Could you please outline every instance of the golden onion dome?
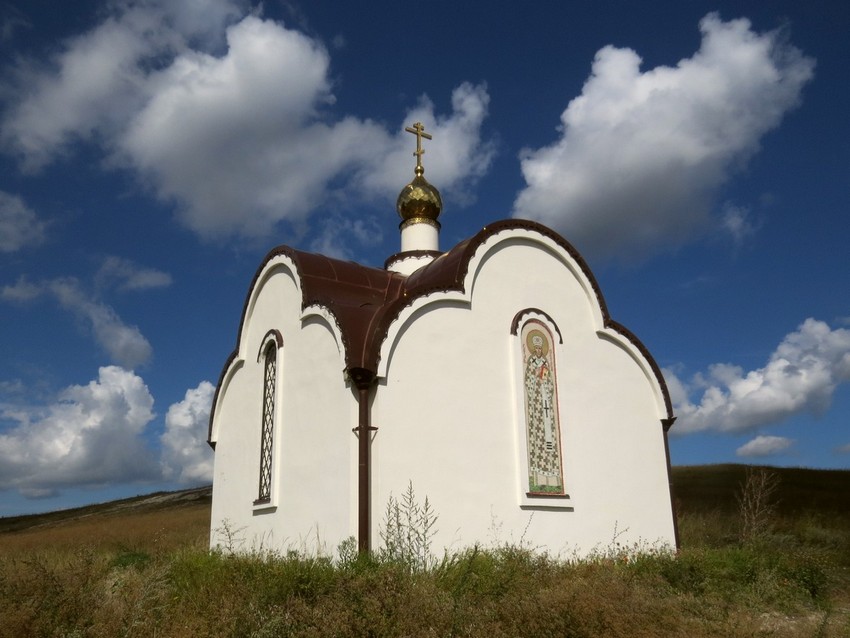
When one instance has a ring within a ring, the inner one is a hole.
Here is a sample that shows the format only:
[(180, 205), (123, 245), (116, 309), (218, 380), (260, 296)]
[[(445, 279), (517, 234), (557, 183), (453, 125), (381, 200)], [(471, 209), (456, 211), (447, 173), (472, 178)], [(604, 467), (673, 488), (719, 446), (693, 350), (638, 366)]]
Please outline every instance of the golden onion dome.
[(404, 222), (415, 219), (436, 221), (442, 210), (442, 203), (439, 191), (424, 178), (424, 168), (417, 164), (414, 179), (402, 189), (398, 197), (396, 207), (399, 214)]

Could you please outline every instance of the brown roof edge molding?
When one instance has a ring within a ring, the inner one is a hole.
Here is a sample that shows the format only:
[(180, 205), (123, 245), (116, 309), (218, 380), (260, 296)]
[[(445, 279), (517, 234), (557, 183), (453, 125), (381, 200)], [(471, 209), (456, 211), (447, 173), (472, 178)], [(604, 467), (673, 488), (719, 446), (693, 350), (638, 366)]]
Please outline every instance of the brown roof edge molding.
[(516, 313), (511, 323), (510, 334), (517, 335), (519, 329), (519, 325), (522, 319), (529, 314), (535, 313), (544, 317), (554, 328), (558, 335), (559, 344), (563, 344), (563, 337), (557, 324), (549, 314), (537, 308), (526, 308)]
[[(518, 219), (509, 219), (495, 222), (486, 226), (474, 236), (462, 242), (430, 263), (410, 275), (405, 282), (406, 296), (394, 303), (408, 305), (418, 297), (435, 292), (455, 290), (464, 292), (463, 284), (466, 277), (470, 261), (479, 247), (490, 238), (502, 232), (514, 230), (527, 230), (548, 238), (570, 255), (587, 278), (597, 299), (603, 318), (605, 327), (613, 330), (631, 342), (647, 361), (659, 385), (664, 400), (667, 420), (674, 419), (669, 391), (665, 380), (657, 363), (640, 339), (624, 326), (611, 318), (608, 307), (597, 280), (583, 257), (573, 245), (553, 230), (536, 222)], [(387, 314), (394, 319), (398, 312)], [(385, 338), (387, 325), (381, 338), (381, 342)], [(672, 424), (670, 420), (667, 430)]]
[(269, 251), (255, 273), (246, 296), (238, 329), (236, 349), (225, 364), (213, 402), (210, 419), (210, 430), (220, 387), (227, 369), (235, 358), (253, 291), (268, 263), (279, 256), (285, 256), (293, 262), (301, 283), (302, 296), (301, 309), (315, 305), (323, 307), (335, 317), (342, 337), (346, 370), (363, 369), (376, 373), (382, 345), (391, 324), (403, 309), (419, 298), (436, 292), (465, 291), (464, 283), (472, 257), (482, 244), (499, 233), (515, 230), (526, 230), (548, 238), (570, 255), (579, 266), (591, 285), (602, 313), (605, 327), (612, 329), (632, 343), (647, 360), (662, 390), (668, 419), (673, 418), (668, 388), (659, 367), (641, 341), (625, 327), (612, 320), (597, 281), (584, 259), (574, 246), (554, 231), (541, 224), (526, 220), (510, 219), (495, 222), (486, 226), (474, 236), (461, 242), (407, 277), (400, 274), (297, 250), (287, 246), (279, 246)]
[(652, 371), (658, 382), (661, 389), (665, 405), (666, 417), (661, 420), (664, 427), (664, 432), (668, 431), (677, 418), (673, 415), (672, 404), (668, 388), (660, 368), (654, 358), (639, 338), (627, 328), (618, 322), (614, 321), (606, 314), (605, 323), (605, 327), (609, 328), (620, 334), (632, 343), (639, 351), (648, 362)]
[(234, 362), (237, 356), (237, 351), (235, 348), (227, 358), (223, 366), (216, 386), (211, 405), (208, 422), (208, 433), (207, 442), (211, 448), (215, 449), (215, 444), (212, 440), (213, 417), (214, 417), (216, 407), (223, 382), (228, 371)]
[(251, 299), (263, 273), (270, 262), (279, 257), (286, 257), (292, 262), (301, 286), (301, 309), (316, 305), (326, 308), (334, 317), (339, 328), (345, 353), (346, 369), (368, 369), (374, 374), (375, 366), (361, 365), (364, 358), (364, 348), (371, 340), (377, 320), (388, 310), (391, 301), (401, 294), (405, 276), (383, 270), (297, 250), (281, 244), (268, 252), (255, 272), (245, 298), (237, 332), (236, 346), (226, 362), (220, 376), (211, 407), (208, 440), (211, 444), (212, 422), (223, 381), (228, 370), (237, 356)]
[(437, 257), (445, 253), (441, 251), (425, 250), (410, 250), (396, 253), (387, 258), (384, 263), (384, 269), (388, 269), (394, 262), (407, 258)]
[(280, 331), (274, 328), (269, 330), (268, 330), (261, 341), (261, 345), (258, 351), (256, 362), (259, 362), (264, 350), (264, 346), (273, 338), (278, 349), (283, 347), (284, 343), (282, 335)]

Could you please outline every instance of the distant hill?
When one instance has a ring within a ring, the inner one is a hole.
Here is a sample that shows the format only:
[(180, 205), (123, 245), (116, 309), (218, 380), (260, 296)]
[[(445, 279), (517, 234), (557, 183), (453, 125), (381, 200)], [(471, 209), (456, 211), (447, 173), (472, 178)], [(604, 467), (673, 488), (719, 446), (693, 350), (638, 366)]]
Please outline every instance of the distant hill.
[[(192, 507), (196, 508), (211, 507), (212, 486), (207, 486), (188, 490), (156, 493), (104, 503), (40, 514), (0, 518), (0, 533), (19, 531), (95, 517), (107, 517)], [(831, 515), (846, 515), (850, 520), (850, 470), (831, 470), (796, 468), (771, 468), (780, 478), (778, 509), (780, 514), (795, 515), (807, 512), (818, 512)], [(745, 478), (748, 465), (730, 464), (719, 465), (677, 466), (672, 469), (674, 496), (679, 514), (716, 510), (731, 512), (738, 508), (736, 497)]]
[[(808, 512), (816, 512), (828, 515), (850, 516), (850, 470), (832, 470), (759, 466), (776, 473), (780, 479), (777, 497), (777, 512), (781, 515), (795, 516)], [(747, 468), (752, 466), (733, 464), (682, 466), (674, 467), (672, 471), (673, 491), (679, 513), (719, 510), (726, 512), (736, 511), (738, 507), (737, 496), (745, 480)]]
[(169, 492), (159, 492), (103, 503), (39, 514), (5, 517), (0, 517), (0, 533), (20, 531), (97, 517), (106, 517), (168, 510), (190, 507), (211, 506), (212, 486)]

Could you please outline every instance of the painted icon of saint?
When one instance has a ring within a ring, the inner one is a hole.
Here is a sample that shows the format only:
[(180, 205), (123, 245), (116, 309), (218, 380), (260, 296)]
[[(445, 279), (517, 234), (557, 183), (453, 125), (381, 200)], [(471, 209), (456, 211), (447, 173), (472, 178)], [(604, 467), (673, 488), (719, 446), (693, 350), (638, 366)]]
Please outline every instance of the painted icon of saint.
[(563, 493), (563, 485), (556, 383), (551, 335), (544, 325), (535, 321), (529, 321), (522, 330), (524, 365), (524, 383), (527, 435), (529, 479), (529, 493)]

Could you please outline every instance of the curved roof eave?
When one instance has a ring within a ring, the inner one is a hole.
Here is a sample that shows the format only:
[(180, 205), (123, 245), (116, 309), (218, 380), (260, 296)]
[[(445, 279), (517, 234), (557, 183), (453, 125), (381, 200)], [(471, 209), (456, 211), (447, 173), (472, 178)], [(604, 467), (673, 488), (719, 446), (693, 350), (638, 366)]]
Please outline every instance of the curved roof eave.
[(597, 281), (584, 259), (574, 246), (554, 231), (541, 224), (526, 220), (510, 219), (495, 222), (486, 226), (474, 236), (461, 242), (407, 277), (397, 273), (301, 251), (282, 245), (269, 251), (258, 268), (252, 280), (244, 303), (237, 336), (237, 345), (225, 364), (214, 396), (210, 419), (210, 430), (221, 383), (228, 368), (236, 357), (250, 303), (257, 285), (268, 264), (278, 256), (285, 256), (293, 263), (300, 282), (302, 310), (310, 306), (322, 306), (335, 317), (341, 334), (347, 371), (358, 369), (367, 371), (372, 376), (377, 374), (381, 347), (393, 322), (405, 308), (420, 298), (438, 292), (465, 292), (465, 284), (471, 260), (480, 246), (494, 235), (511, 230), (527, 230), (548, 238), (567, 253), (579, 267), (592, 288), (602, 315), (604, 325), (630, 341), (646, 360), (661, 389), (669, 423), (674, 419), (668, 388), (659, 367), (645, 346), (633, 333), (610, 317), (607, 306)]
[(509, 219), (490, 223), (475, 235), (465, 240), (410, 275), (405, 282), (404, 295), (393, 302), (393, 309), (386, 313), (381, 335), (376, 344), (377, 350), (371, 355), (377, 367), (380, 347), (387, 335), (390, 323), (397, 317), (403, 308), (410, 305), (419, 298), (438, 292), (455, 292), (466, 293), (465, 286), (470, 263), (479, 247), (492, 237), (505, 231), (524, 230), (533, 232), (549, 239), (566, 252), (576, 263), (589, 283), (598, 304), (603, 320), (603, 326), (619, 334), (633, 345), (646, 361), (654, 376), (662, 394), (667, 420), (674, 420), (671, 401), (666, 382), (657, 363), (641, 340), (624, 326), (610, 317), (608, 307), (597, 280), (585, 260), (575, 247), (560, 235), (544, 225), (529, 220)]

